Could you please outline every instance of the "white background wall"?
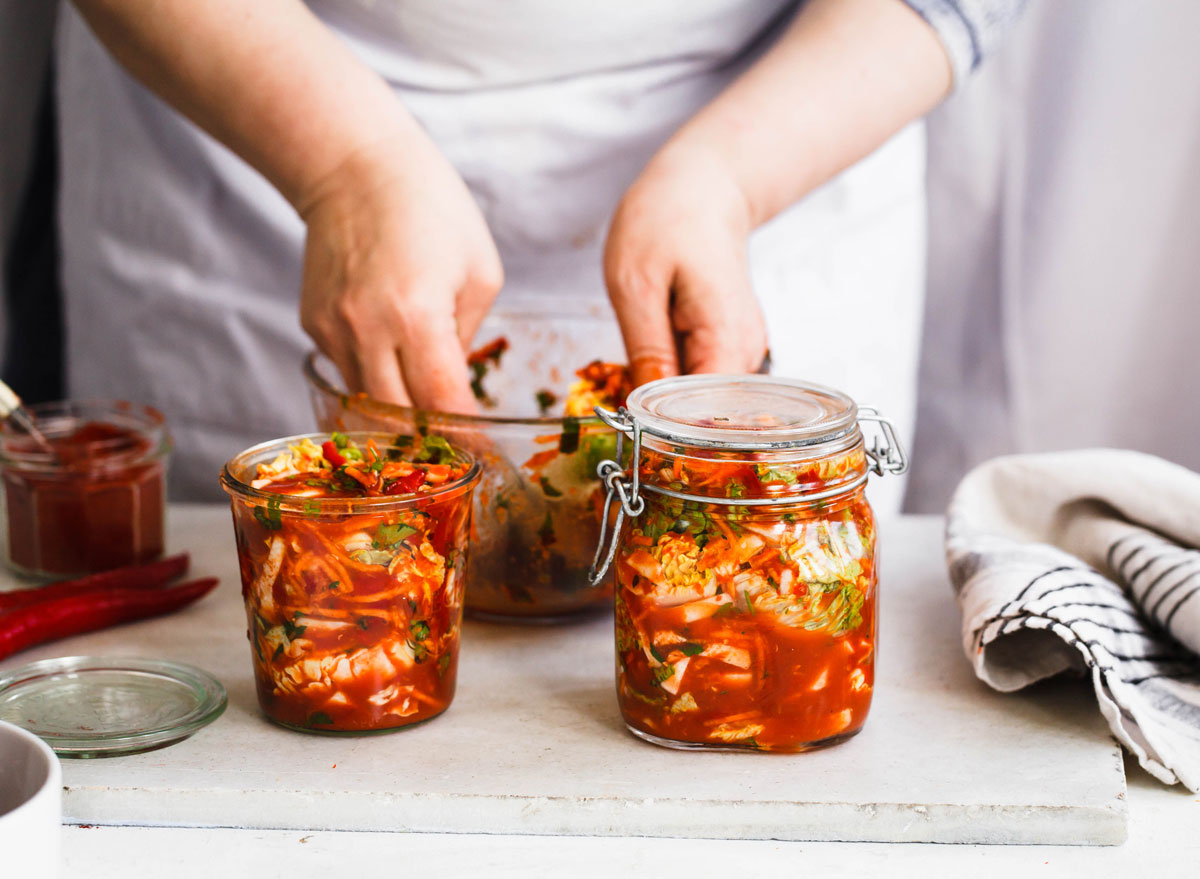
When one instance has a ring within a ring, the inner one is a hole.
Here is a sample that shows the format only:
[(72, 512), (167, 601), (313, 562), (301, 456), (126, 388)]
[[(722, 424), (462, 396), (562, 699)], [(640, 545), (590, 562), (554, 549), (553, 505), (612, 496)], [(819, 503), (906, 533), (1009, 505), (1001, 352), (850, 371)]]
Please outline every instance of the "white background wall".
[(1022, 23), (980, 73), (928, 120), (929, 283), (921, 369), (916, 454), (907, 502), (912, 509), (940, 512), (962, 472), (984, 458), (1007, 452), (1114, 446), (1147, 451), (1200, 471), (1200, 70), (1200, 3), (1177, 0), (1044, 0), (1030, 4)]

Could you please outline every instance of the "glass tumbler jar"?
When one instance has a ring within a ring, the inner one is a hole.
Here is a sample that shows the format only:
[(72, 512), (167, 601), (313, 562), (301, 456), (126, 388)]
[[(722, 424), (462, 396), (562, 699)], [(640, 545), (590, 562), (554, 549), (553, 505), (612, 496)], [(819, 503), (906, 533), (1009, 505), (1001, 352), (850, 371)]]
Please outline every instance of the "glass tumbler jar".
[(3, 480), (9, 565), (23, 574), (47, 578), (70, 577), (148, 561), (162, 555), (164, 543), (165, 475), (170, 442), (163, 416), (153, 408), (120, 401), (67, 401), (34, 405), (29, 409), (51, 448), (45, 451), (28, 435), (6, 424), (0, 432), (0, 476)]
[[(907, 466), (891, 424), (834, 389), (777, 377), (705, 375), (663, 379), (637, 389), (619, 413), (599, 413), (624, 438), (632, 439), (637, 469), (627, 474), (614, 460), (601, 466), (610, 504), (619, 503), (614, 530), (597, 552), (597, 578), (611, 565), (616, 579), (616, 662), (618, 701), (628, 730), (645, 741), (676, 748), (797, 752), (843, 741), (861, 730), (871, 705), (876, 652), (877, 550), (875, 520), (864, 491), (869, 472), (902, 472)], [(859, 421), (877, 421), (881, 437), (867, 449)]]
[[(258, 699), (268, 718), (284, 726), (312, 733), (362, 733), (391, 731), (435, 717), (450, 705), (455, 689), (472, 497), (481, 469), (471, 457), (440, 440), (439, 485), (431, 468), (417, 479), (403, 463), (413, 460), (413, 448), (394, 446), (391, 434), (354, 433), (347, 435), (316, 435), (276, 440), (250, 448), (227, 463), (220, 480), (231, 501)], [(370, 454), (359, 472), (370, 475), (397, 463), (405, 474), (387, 484), (398, 493), (373, 496), (321, 496), (321, 481), (350, 479), (345, 469), (333, 474), (321, 448), (337, 463), (369, 447), (380, 453), (373, 471)], [(290, 475), (282, 461), (307, 454), (327, 469)], [(299, 494), (282, 493), (269, 474), (281, 474)]]

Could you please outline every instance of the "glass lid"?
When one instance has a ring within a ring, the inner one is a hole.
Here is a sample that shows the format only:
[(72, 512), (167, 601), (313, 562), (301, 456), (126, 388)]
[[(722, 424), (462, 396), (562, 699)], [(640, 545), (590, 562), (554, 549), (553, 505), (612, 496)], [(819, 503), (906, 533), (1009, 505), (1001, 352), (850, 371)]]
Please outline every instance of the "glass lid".
[(184, 740), (221, 715), (227, 703), (226, 689), (207, 672), (189, 665), (169, 661), (130, 658), (64, 657), (32, 663), (0, 674), (0, 718), (40, 736), (61, 757), (89, 758), (125, 755), (156, 749)]
[(856, 429), (858, 410), (853, 400), (838, 390), (799, 380), (763, 375), (691, 375), (658, 380), (639, 387), (629, 397), (625, 408), (642, 426), (643, 431), (661, 438), (706, 447), (741, 448), (788, 448), (826, 442)]

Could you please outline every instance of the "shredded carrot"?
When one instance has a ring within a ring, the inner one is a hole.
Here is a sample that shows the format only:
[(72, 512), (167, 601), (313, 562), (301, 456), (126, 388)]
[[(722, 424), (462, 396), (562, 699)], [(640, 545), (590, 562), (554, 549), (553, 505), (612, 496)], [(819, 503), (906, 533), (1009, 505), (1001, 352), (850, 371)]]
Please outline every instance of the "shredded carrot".
[(531, 456), (524, 464), (525, 469), (532, 471), (536, 473), (559, 456), (560, 452), (556, 447), (538, 452)]
[(369, 488), (374, 486), (374, 479), (366, 475), (355, 467), (347, 466), (343, 469), (343, 472), (364, 486)]

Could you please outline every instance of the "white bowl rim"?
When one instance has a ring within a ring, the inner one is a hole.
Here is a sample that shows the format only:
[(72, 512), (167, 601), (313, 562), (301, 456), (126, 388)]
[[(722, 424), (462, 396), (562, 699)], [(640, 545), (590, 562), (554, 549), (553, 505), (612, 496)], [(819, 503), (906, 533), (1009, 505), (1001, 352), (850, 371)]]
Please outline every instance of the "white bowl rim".
[(16, 824), (22, 814), (26, 814), (35, 810), (44, 799), (61, 797), (62, 787), (62, 776), (60, 760), (53, 750), (40, 737), (17, 725), (4, 721), (0, 721), (0, 730), (13, 733), (18, 737), (33, 745), (35, 750), (45, 759), (47, 767), (46, 779), (36, 792), (19, 805), (0, 815), (0, 827), (9, 822)]

